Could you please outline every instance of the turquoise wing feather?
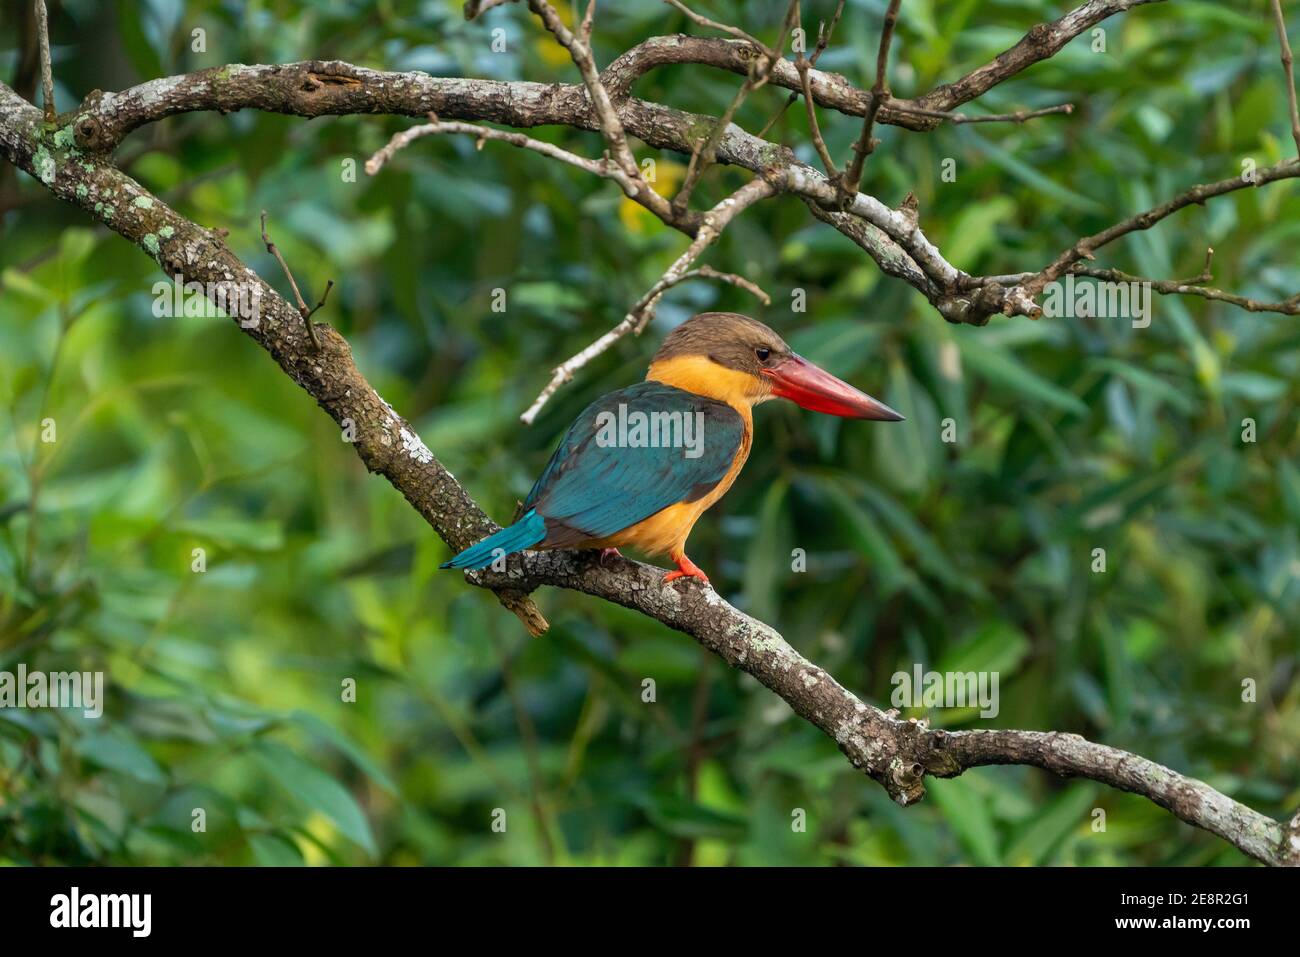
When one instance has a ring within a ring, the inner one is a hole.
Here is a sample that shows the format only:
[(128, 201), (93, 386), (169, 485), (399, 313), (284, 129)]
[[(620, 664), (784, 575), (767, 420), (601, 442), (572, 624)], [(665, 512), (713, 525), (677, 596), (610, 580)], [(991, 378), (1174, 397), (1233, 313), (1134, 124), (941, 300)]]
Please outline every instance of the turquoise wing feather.
[(645, 382), (605, 395), (587, 408), (572, 425), (523, 504), (543, 518), (546, 528), (545, 546), (561, 547), (610, 536), (676, 503), (696, 500), (709, 492), (727, 474), (742, 443), (745, 423), (730, 405), (656, 382)]

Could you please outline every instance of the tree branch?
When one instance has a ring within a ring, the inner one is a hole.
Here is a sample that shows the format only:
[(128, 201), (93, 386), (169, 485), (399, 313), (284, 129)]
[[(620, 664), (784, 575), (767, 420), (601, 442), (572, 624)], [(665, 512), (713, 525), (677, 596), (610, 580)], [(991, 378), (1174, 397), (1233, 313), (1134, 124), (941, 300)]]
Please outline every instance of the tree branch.
[(56, 115), (52, 70), (52, 62), (49, 35), (48, 15), (45, 0), (35, 0), (36, 24), (39, 48), (41, 77), (44, 108), (44, 117), (46, 122), (54, 122)]
[(1115, 269), (1092, 267), (1076, 264), (1069, 268), (1068, 273), (1116, 283), (1139, 283), (1147, 285), (1161, 295), (1191, 295), (1210, 300), (1227, 302), (1249, 312), (1274, 312), (1287, 315), (1300, 315), (1300, 293), (1280, 302), (1267, 302), (1234, 294), (1204, 285), (1213, 279), (1211, 271), (1214, 249), (1208, 248), (1203, 272), (1198, 276), (1180, 280), (1160, 280), (1137, 276)]
[(1191, 205), (1202, 205), (1209, 199), (1248, 187), (1259, 187), (1275, 181), (1300, 176), (1300, 158), (1293, 158), (1252, 172), (1207, 184), (1196, 185), (1164, 203), (1121, 221), (1091, 236), (1083, 237), (1062, 253), (1044, 269), (1012, 290), (1008, 297), (1022, 295), (1031, 299), (1041, 293), (1048, 283), (1061, 277), (1075, 263), (1083, 259), (1091, 259), (1096, 250), (1132, 232), (1147, 229), (1176, 212)]
[[(1054, 21), (1033, 26), (1020, 41), (990, 62), (954, 81), (937, 87), (914, 100), (893, 99), (880, 107), (877, 122), (920, 131), (932, 129), (956, 107), (971, 101), (1033, 65), (1058, 53), (1068, 42), (1105, 19), (1134, 7), (1163, 0), (1089, 0)], [(627, 96), (636, 80), (662, 65), (690, 63), (745, 74), (759, 44), (757, 40), (694, 37), (679, 35), (649, 38), (613, 60), (603, 75), (607, 90), (616, 101)], [(817, 105), (849, 115), (864, 116), (872, 97), (839, 74), (810, 70), (810, 83)], [(770, 82), (798, 94), (801, 90), (801, 79), (789, 60), (776, 63)]]
[[(188, 221), (106, 160), (69, 146), (68, 129), (45, 130), (40, 114), (0, 83), (0, 150), (8, 161), (37, 179), (55, 196), (78, 207), (148, 253), (168, 275), (202, 283), (218, 304), (234, 309), (239, 328), (265, 350), (353, 439), (354, 448), (368, 470), (384, 475), (452, 548), (462, 549), (498, 529), (431, 454), (411, 426), (380, 397), (356, 368), (347, 341), (329, 326), (319, 326), (320, 350), (314, 349), (299, 310), (280, 296), (230, 250), (221, 234)], [(536, 635), (546, 630), (547, 622), (528, 595), (504, 589), (497, 596)]]
[(757, 134), (761, 138), (765, 138), (772, 127), (799, 98), (801, 93), (809, 103), (808, 110), (812, 129), (816, 133), (816, 121), (811, 88), (811, 81), (807, 74), (814, 67), (827, 47), (842, 16), (846, 0), (838, 0), (836, 7), (829, 24), (823, 21), (819, 21), (818, 39), (811, 57), (806, 57), (802, 49), (796, 61), (796, 67), (799, 71), (800, 89), (791, 93), (779, 110), (774, 114)]
[(947, 111), (932, 110), (911, 106), (899, 107), (911, 114), (943, 120), (957, 125), (1002, 122), (1021, 124), (1031, 119), (1051, 115), (1071, 115), (1074, 110), (1073, 104), (1065, 103), (1048, 107), (1030, 110), (1019, 110), (1011, 113), (993, 114), (964, 114)]
[(1293, 66), (1293, 57), (1287, 34), (1287, 28), (1280, 0), (1271, 0), (1273, 14), (1281, 52), (1281, 61), (1284, 73), (1292, 134), (1297, 150), (1297, 156), (1300, 157), (1300, 109), (1297, 104), (1297, 94)]
[[(674, 210), (685, 210), (692, 194), (702, 175), (716, 159), (717, 145), (736, 113), (749, 95), (767, 83), (774, 65), (779, 60), (787, 37), (794, 25), (798, 7), (798, 0), (791, 0), (776, 44), (770, 48), (759, 45), (761, 52), (746, 75), (745, 80), (723, 113), (712, 126), (707, 136), (699, 140), (692, 151), (683, 183), (672, 203)], [(687, 13), (693, 18), (697, 17), (678, 0), (664, 1)], [(730, 29), (701, 17), (699, 21), (718, 29)]]
[[(600, 128), (583, 86), (431, 77), (422, 73), (385, 73), (338, 62), (309, 61), (286, 65), (221, 67), (145, 83), (116, 94), (94, 91), (73, 115), (78, 146), (97, 151), (111, 150), (128, 132), (163, 118), (196, 111), (234, 112), (245, 107), (303, 116), (385, 113), (486, 121), (517, 127), (563, 125), (595, 132)], [(966, 288), (968, 277), (947, 262), (921, 231), (914, 217), (892, 210), (867, 194), (858, 194), (846, 212), (864, 218), (891, 239), (889, 243), (863, 247), (879, 252), (882, 269), (895, 275), (925, 275), (931, 278), (920, 288), (950, 322), (981, 322), (1004, 308), (1002, 286), (977, 301)], [(839, 199), (834, 184), (812, 168), (798, 162), (789, 149), (758, 138), (732, 125), (726, 129), (715, 148), (718, 161), (761, 173), (782, 172), (786, 178), (781, 188), (834, 209)], [(618, 111), (625, 130), (653, 147), (691, 154), (701, 128), (712, 128), (716, 120), (631, 97), (621, 102)], [(884, 260), (919, 256), (913, 269), (900, 269)]]
[(516, 1), (517, 0), (467, 0), (463, 8), (463, 15), (467, 21), (473, 20), (481, 14), (492, 8)]
[(389, 142), (366, 162), (365, 169), (369, 175), (376, 175), (395, 154), (415, 140), (424, 136), (442, 134), (462, 134), (474, 137), (479, 147), (487, 140), (505, 142), (518, 148), (531, 150), (549, 158), (555, 159), (603, 178), (614, 180), (629, 194), (638, 187), (624, 171), (606, 158), (591, 160), (546, 142), (537, 140), (520, 133), (499, 130), (471, 123), (440, 121), (436, 115), (430, 113), (430, 123), (410, 128), (394, 135)]
[(1020, 41), (988, 63), (950, 83), (944, 84), (917, 98), (914, 103), (923, 109), (949, 111), (982, 95), (989, 90), (1033, 65), (1055, 55), (1070, 41), (1103, 20), (1135, 7), (1164, 0), (1090, 0), (1054, 21), (1035, 25)]

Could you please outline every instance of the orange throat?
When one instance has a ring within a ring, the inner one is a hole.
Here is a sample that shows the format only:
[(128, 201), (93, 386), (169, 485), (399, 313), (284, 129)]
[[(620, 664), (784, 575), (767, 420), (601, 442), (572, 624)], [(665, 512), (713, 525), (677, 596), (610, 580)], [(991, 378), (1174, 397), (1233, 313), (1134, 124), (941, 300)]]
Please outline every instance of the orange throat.
[(699, 395), (725, 402), (737, 411), (745, 421), (747, 434), (752, 430), (752, 406), (770, 397), (771, 387), (766, 380), (741, 371), (727, 368), (700, 354), (673, 357), (652, 363), (646, 375), (646, 381), (655, 381)]

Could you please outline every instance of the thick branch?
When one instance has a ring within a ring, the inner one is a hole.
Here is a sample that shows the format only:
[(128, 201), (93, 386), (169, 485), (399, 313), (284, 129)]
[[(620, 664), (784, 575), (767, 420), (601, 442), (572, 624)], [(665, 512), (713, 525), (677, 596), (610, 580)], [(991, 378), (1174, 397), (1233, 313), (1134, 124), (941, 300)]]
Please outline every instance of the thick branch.
[[(432, 77), (422, 73), (385, 73), (338, 62), (310, 61), (278, 66), (230, 66), (149, 82), (116, 94), (92, 93), (74, 117), (78, 143), (94, 150), (115, 146), (126, 133), (161, 118), (202, 110), (230, 112), (248, 107), (303, 116), (380, 113), (403, 115), (437, 114), (440, 119), (482, 120), (523, 128), (555, 124), (595, 131), (600, 127), (582, 86)], [(950, 322), (981, 322), (1004, 308), (1001, 286), (975, 306), (963, 283), (969, 278), (947, 262), (920, 229), (915, 217), (891, 209), (873, 197), (859, 193), (844, 211), (866, 220), (889, 237), (893, 245), (883, 248), (890, 257), (913, 257), (917, 269), (893, 270), (891, 274), (923, 274), (930, 279), (921, 289)], [(731, 124), (716, 143), (716, 160), (762, 174), (785, 173), (780, 188), (833, 209), (840, 203), (836, 188), (819, 172), (797, 161), (789, 149), (755, 137)], [(653, 147), (691, 154), (702, 129), (712, 129), (716, 120), (633, 98), (620, 103), (618, 110), (624, 130)]]
[[(1105, 19), (1132, 8), (1161, 0), (1089, 0), (1052, 22), (1037, 24), (1017, 43), (990, 62), (952, 82), (940, 86), (913, 100), (892, 99), (880, 107), (876, 122), (918, 130), (930, 129), (957, 107), (972, 100), (1033, 65), (1058, 53), (1068, 42)], [(753, 41), (679, 36), (652, 37), (613, 60), (603, 75), (610, 95), (616, 99), (627, 96), (636, 80), (662, 65), (687, 63), (704, 65), (741, 74), (747, 73), (749, 61), (759, 54)], [(810, 85), (816, 104), (850, 115), (864, 116), (871, 103), (871, 94), (837, 74), (810, 69)], [(793, 64), (782, 59), (773, 69), (771, 83), (799, 94), (802, 82)]]
[[(602, 75), (607, 90), (616, 103), (628, 97), (633, 86), (639, 78), (661, 66), (677, 64), (702, 65), (746, 76), (753, 61), (760, 55), (748, 41), (684, 35), (670, 35), (649, 38), (622, 54), (608, 65)], [(872, 92), (857, 87), (843, 75), (810, 67), (808, 71), (810, 92), (816, 105), (850, 116), (864, 117), (872, 102)], [(932, 130), (943, 122), (972, 122), (966, 115), (944, 110), (923, 99), (907, 99), (892, 97), (878, 111), (876, 122), (917, 131)], [(769, 81), (774, 86), (790, 90), (795, 96), (802, 95), (802, 80), (796, 60), (780, 59), (773, 66)], [(1020, 113), (997, 114), (998, 120), (1017, 121)], [(995, 122), (992, 116), (979, 121)]]

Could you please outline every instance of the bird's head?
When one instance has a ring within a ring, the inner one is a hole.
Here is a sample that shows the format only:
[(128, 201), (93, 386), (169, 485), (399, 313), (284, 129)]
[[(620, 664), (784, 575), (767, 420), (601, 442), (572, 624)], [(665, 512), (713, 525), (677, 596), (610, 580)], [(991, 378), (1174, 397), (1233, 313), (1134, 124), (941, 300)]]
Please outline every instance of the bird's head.
[(885, 405), (794, 353), (779, 335), (759, 321), (736, 313), (711, 312), (699, 314), (678, 326), (668, 335), (652, 361), (647, 378), (746, 408), (770, 398), (786, 398), (809, 410), (850, 418), (900, 422), (904, 417)]

